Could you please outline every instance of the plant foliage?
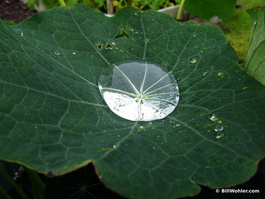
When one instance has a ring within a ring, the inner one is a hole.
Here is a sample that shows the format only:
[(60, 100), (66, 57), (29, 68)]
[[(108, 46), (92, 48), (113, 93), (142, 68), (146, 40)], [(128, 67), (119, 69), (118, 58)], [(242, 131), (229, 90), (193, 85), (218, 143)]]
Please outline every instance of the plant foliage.
[[(38, 14), (16, 25), (9, 26), (1, 21), (0, 30), (0, 159), (8, 161), (17, 162), (45, 174), (61, 175), (93, 162), (101, 179), (107, 186), (126, 197), (162, 199), (193, 195), (200, 191), (200, 185), (206, 185), (210, 187), (222, 187), (234, 185), (245, 181), (256, 172), (256, 165), (265, 153), (265, 122), (265, 88), (250, 77), (238, 67), (236, 54), (218, 28), (210, 25), (200, 25), (190, 22), (181, 24), (165, 14), (154, 12), (143, 12), (134, 8), (123, 9), (113, 17), (109, 18), (87, 6), (78, 5), (70, 8), (58, 7)], [(113, 114), (103, 101), (97, 86), (99, 75), (113, 63), (127, 60), (144, 60), (157, 63), (167, 68), (176, 77), (180, 90), (180, 99), (176, 110), (164, 119), (151, 122), (133, 122), (125, 120)]]
[(260, 6), (252, 9), (248, 10), (248, 12), (252, 20), (252, 27), (250, 41), (247, 55), (246, 60), (245, 68), (249, 74), (259, 81), (261, 83), (265, 86), (265, 61), (264, 57), (265, 47), (265, 33), (264, 35), (265, 27), (265, 7)]

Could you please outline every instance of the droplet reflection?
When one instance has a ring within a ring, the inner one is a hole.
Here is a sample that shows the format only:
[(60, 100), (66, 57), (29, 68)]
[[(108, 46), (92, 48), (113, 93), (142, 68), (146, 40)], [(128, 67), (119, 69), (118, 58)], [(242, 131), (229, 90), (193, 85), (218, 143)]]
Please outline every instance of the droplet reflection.
[(98, 83), (100, 91), (106, 103), (113, 112), (122, 118), (133, 121), (151, 121), (165, 118), (168, 115), (173, 112), (177, 105), (179, 100), (179, 91), (176, 79), (172, 73), (168, 72), (163, 68), (157, 64), (144, 61), (131, 60), (110, 65), (110, 70), (105, 70), (100, 77)]

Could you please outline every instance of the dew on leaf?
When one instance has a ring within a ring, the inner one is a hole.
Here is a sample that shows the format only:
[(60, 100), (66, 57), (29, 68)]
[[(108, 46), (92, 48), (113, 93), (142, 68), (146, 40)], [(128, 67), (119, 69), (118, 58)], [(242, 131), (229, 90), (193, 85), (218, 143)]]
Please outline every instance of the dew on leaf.
[(54, 53), (56, 55), (60, 55), (60, 51), (59, 50), (55, 50)]
[(194, 58), (189, 62), (192, 64), (198, 63), (196, 62), (199, 61), (195, 58)]
[(20, 35), (18, 36), (22, 36), (20, 37), (24, 36), (24, 33), (20, 30), (22, 29), (16, 28), (12, 29), (18, 34)]
[(180, 127), (181, 123), (180, 125), (179, 123), (174, 126), (175, 127)]
[(201, 75), (204, 77), (209, 73), (208, 70), (207, 72), (205, 72)]
[(223, 131), (224, 127), (223, 126), (218, 124), (218, 126), (217, 124), (214, 130), (214, 131), (219, 132), (219, 131)]
[(72, 52), (72, 55), (76, 55), (76, 52)]
[(146, 128), (144, 126), (140, 126), (139, 125), (138, 130), (144, 130)]
[(224, 137), (224, 135), (223, 131), (218, 131), (215, 136), (216, 139), (220, 139), (220, 138)]
[(108, 49), (113, 49), (114, 46), (115, 48), (116, 44), (115, 42), (110, 42), (112, 43), (108, 43), (105, 48)]
[(177, 105), (179, 100), (179, 91), (176, 79), (172, 73), (167, 71), (159, 65), (151, 62), (131, 60), (110, 65), (109, 70), (104, 70), (99, 79), (98, 85), (101, 94), (106, 103), (113, 112), (122, 118), (133, 121), (151, 121), (165, 118), (168, 115), (173, 112)]
[(217, 121), (218, 119), (217, 115), (216, 114), (212, 114), (209, 116), (209, 120), (213, 121)]

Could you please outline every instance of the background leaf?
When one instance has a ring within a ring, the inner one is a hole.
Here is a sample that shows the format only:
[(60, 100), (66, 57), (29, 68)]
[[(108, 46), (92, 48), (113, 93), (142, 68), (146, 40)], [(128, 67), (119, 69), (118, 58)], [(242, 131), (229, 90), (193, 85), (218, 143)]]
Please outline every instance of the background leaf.
[(248, 15), (249, 14), (252, 20), (252, 27), (251, 34), (248, 51), (246, 59), (246, 63), (244, 67), (248, 73), (264, 85), (265, 85), (265, 61), (264, 57), (265, 47), (265, 34), (264, 36), (265, 25), (264, 20), (265, 22), (265, 12), (264, 7), (255, 7), (255, 8), (248, 10)]
[(223, 19), (224, 20), (228, 19), (233, 15), (236, 3), (236, 0), (186, 0), (185, 3), (185, 9), (190, 13), (193, 15), (198, 16), (204, 19), (210, 20), (211, 17), (216, 16), (217, 16)]
[[(0, 109), (1, 113), (0, 118), (0, 159), (22, 163), (41, 172), (57, 175), (69, 172), (93, 161), (101, 180), (110, 188), (127, 197), (138, 198), (171, 198), (197, 194), (200, 190), (200, 185), (206, 185), (210, 187), (222, 187), (234, 185), (247, 180), (256, 172), (256, 165), (265, 153), (264, 141), (265, 115), (265, 89), (237, 66), (237, 57), (220, 30), (215, 26), (190, 23), (180, 24), (167, 15), (155, 12), (145, 12), (132, 8), (123, 9), (113, 17), (108, 18), (86, 6), (78, 6), (70, 8), (59, 7), (40, 13), (17, 25), (8, 26), (1, 22), (0, 41), (1, 45), (0, 54)], [(180, 99), (176, 110), (165, 119), (151, 122), (133, 122), (125, 120), (112, 113), (103, 101), (97, 86), (99, 76), (110, 64), (126, 60), (146, 60), (162, 65), (172, 72), (177, 79), (180, 91)], [(216, 128), (224, 136), (216, 139)], [(113, 48), (108, 48), (113, 42), (117, 45)]]
[(84, 199), (82, 198), (91, 199), (103, 198), (106, 199), (112, 199), (110, 198), (120, 199), (121, 197), (117, 194), (105, 188), (104, 184), (99, 181), (98, 177), (94, 171), (93, 165), (89, 163), (89, 165), (78, 170), (62, 176), (56, 177), (46, 177), (46, 189), (44, 199), (54, 199), (63, 198), (68, 199), (66, 198)]

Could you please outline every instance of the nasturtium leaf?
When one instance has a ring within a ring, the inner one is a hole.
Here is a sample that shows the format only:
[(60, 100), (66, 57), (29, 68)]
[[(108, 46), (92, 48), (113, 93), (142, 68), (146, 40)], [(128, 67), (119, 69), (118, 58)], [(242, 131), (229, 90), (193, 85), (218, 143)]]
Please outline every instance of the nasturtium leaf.
[(264, 35), (265, 29), (265, 7), (255, 7), (255, 8), (248, 10), (248, 14), (249, 14), (252, 20), (252, 27), (251, 34), (248, 51), (246, 59), (245, 68), (247, 72), (265, 86), (265, 59), (264, 55), (265, 49), (265, 33)]
[[(109, 18), (87, 6), (78, 5), (70, 8), (58, 7), (38, 14), (16, 25), (9, 26), (1, 22), (0, 41), (0, 150), (0, 159), (17, 162), (44, 173), (59, 175), (69, 172), (89, 163), (93, 162), (102, 181), (110, 188), (127, 197), (136, 198), (172, 198), (197, 194), (200, 190), (200, 185), (207, 185), (211, 187), (224, 187), (237, 184), (247, 180), (256, 172), (256, 165), (265, 154), (265, 122), (265, 88), (238, 67), (236, 55), (219, 28), (209, 25), (200, 25), (190, 22), (181, 24), (165, 14), (154, 12), (143, 12), (134, 8), (127, 8), (120, 11), (113, 17)], [(177, 107), (170, 115), (163, 119), (150, 122), (139, 121), (135, 122), (124, 119), (113, 113), (105, 103), (99, 91), (98, 82), (100, 75), (115, 63), (128, 60), (140, 60), (155, 63), (166, 68), (177, 79), (180, 97)]]
[(208, 20), (212, 18), (210, 17), (217, 16), (223, 19), (229, 19), (233, 15), (236, 3), (236, 0), (186, 0), (185, 3), (185, 9), (190, 13), (193, 15), (201, 17), (202, 18)]

